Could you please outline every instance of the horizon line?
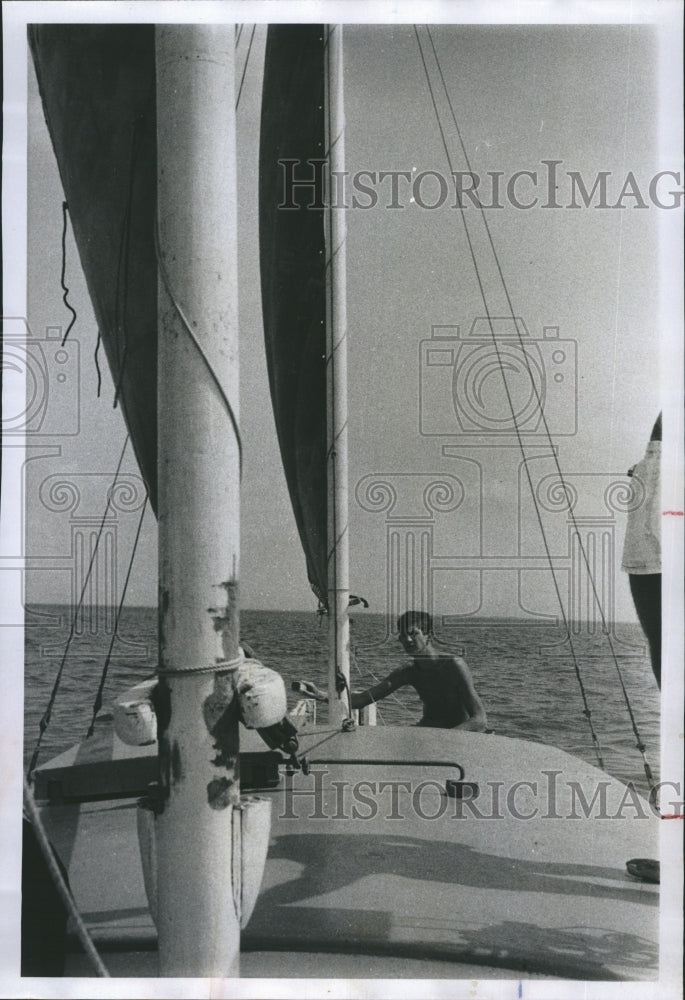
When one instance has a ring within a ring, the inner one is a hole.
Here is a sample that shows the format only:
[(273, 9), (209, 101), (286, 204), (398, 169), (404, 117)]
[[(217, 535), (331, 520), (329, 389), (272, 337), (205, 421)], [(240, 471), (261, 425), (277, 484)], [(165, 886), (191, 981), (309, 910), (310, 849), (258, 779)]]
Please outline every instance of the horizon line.
[[(486, 623), (495, 620), (529, 624), (534, 623), (542, 627), (564, 627), (561, 620), (556, 622), (531, 615), (475, 615), (463, 616), (455, 625), (442, 626), (450, 628), (471, 622)], [(319, 615), (318, 609), (308, 608), (283, 608), (245, 607), (240, 608), (240, 612), (276, 613), (283, 614), (304, 614)], [(25, 611), (35, 608), (70, 608), (74, 606), (69, 602), (47, 601), (27, 601), (24, 606)], [(363, 616), (388, 617), (388, 612), (352, 608), (349, 617)], [(158, 608), (158, 604), (125, 604), (122, 610), (134, 610), (143, 609), (152, 611)], [(594, 624), (600, 634), (604, 631), (596, 620), (584, 618), (568, 619), (569, 624)], [(89, 604), (83, 603), (81, 608), (118, 608), (117, 604)], [(610, 624), (639, 626), (639, 621), (612, 619)], [(449, 615), (454, 616), (455, 612), (433, 612), (431, 617), (436, 618)]]

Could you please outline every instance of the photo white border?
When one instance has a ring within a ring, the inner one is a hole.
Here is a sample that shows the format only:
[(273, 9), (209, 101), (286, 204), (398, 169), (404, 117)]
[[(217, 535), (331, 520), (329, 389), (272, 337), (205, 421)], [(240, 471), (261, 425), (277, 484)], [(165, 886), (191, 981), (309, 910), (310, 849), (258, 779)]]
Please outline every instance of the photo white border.
[[(236, 0), (232, 2), (148, 2), (15, 2), (3, 4), (4, 89), (3, 180), (3, 315), (26, 316), (26, 164), (27, 23), (147, 22), (166, 23), (305, 21), (354, 23), (573, 24), (652, 24), (659, 30), (660, 109), (660, 156), (664, 169), (680, 168), (683, 147), (682, 82), (682, 6), (678, 0), (563, 2), (557, 0), (405, 2), (342, 0)], [(3, 775), (0, 798), (0, 821), (5, 849), (0, 855), (0, 997), (226, 997), (371, 998), (380, 997), (517, 998), (519, 981), (483, 980), (478, 982), (354, 980), (175, 980), (19, 979), (18, 974), (19, 939), (21, 778), (15, 763), (22, 758), (23, 676), (23, 623), (0, 630), (0, 661), (11, 674), (0, 700), (0, 725)], [(663, 510), (682, 510), (683, 458), (683, 263), (682, 211), (661, 213), (661, 255), (674, 264), (662, 277), (661, 344), (662, 397), (670, 415), (663, 443), (663, 467), (672, 473), (662, 477)], [(682, 944), (682, 825), (676, 821), (661, 823), (662, 853), (674, 859), (676, 877), (661, 886), (661, 979), (657, 982), (591, 984), (556, 980), (525, 980), (524, 998), (572, 999), (591, 996), (593, 1000), (665, 1000), (681, 996)], [(683, 628), (683, 516), (663, 519), (663, 574), (672, 600), (664, 608), (664, 691), (662, 697), (662, 774), (682, 784)], [(22, 531), (21, 447), (3, 450), (2, 508), (0, 551), (7, 551), (6, 539)], [(1, 566), (0, 600), (21, 606), (21, 573)]]

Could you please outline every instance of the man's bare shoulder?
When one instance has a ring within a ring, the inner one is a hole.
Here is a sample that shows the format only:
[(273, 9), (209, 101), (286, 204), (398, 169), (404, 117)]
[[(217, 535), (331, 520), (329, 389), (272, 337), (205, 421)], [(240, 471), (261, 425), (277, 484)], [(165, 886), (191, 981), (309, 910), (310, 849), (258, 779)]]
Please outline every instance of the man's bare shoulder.
[(407, 683), (413, 675), (415, 667), (414, 663), (412, 662), (396, 668), (388, 675), (386, 679), (395, 682)]
[(451, 666), (457, 669), (469, 671), (469, 669), (465, 659), (460, 656), (448, 654), (440, 654), (439, 658), (440, 662), (448, 666)]
[(472, 683), (472, 675), (467, 663), (463, 657), (454, 655), (447, 655), (440, 658), (442, 664), (452, 672), (454, 676), (467, 683)]

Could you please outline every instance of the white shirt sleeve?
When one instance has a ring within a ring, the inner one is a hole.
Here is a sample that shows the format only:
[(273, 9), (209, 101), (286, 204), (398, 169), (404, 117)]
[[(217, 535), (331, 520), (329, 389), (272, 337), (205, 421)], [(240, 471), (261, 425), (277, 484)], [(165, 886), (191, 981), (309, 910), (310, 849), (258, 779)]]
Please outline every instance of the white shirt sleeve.
[(661, 573), (660, 526), (661, 517), (660, 502), (660, 475), (661, 441), (649, 441), (644, 458), (634, 467), (633, 476), (644, 494), (635, 508), (628, 513), (626, 532), (623, 552), (622, 569), (628, 573), (639, 575)]

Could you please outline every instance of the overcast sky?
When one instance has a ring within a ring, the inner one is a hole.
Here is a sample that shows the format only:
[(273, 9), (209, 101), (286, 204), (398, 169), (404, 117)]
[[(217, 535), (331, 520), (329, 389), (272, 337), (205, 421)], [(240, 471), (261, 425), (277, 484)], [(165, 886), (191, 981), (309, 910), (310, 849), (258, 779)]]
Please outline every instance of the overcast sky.
[[(673, 215), (649, 201), (649, 181), (658, 170), (679, 168), (659, 144), (658, 37), (649, 26), (440, 26), (432, 29), (436, 50), (472, 169), (483, 178), (500, 173), (502, 207), (486, 213), (510, 300), (538, 348), (536, 358), (561, 467), (580, 492), (577, 514), (610, 539), (615, 563), (619, 563), (626, 516), (605, 505), (605, 490), (641, 457), (660, 405), (659, 350), (668, 308), (662, 293), (665, 262), (659, 255), (659, 227)], [(480, 404), (498, 409), (502, 387), (488, 367), (487, 328), (471, 325), (486, 314), (452, 185), (443, 207), (430, 210), (412, 201), (408, 181), (399, 188), (403, 208), (388, 209), (388, 182), (377, 185), (378, 205), (348, 210), (348, 259), (351, 587), (382, 613), (388, 602), (388, 541), (395, 527), (402, 539), (428, 529), (434, 610), (451, 614), (555, 614), (553, 583), (539, 562), (544, 549), (518, 452), (511, 442), (476, 448)], [(256, 207), (258, 121), (264, 29), (257, 28), (239, 107), (241, 415), (244, 456), (241, 574), (243, 606), (257, 608), (313, 608), (280, 463), (266, 378), (260, 309)], [(344, 30), (348, 171), (436, 171), (452, 183), (413, 28), (351, 25)], [(38, 557), (69, 554), (69, 520), (36, 501), (40, 484), (53, 473), (112, 473), (125, 435), (107, 373), (98, 401), (93, 353), (97, 331), (71, 236), (67, 245), (67, 280), (78, 316), (71, 338), (80, 351), (80, 433), (62, 441), (59, 458), (37, 458), (28, 466), (29, 552)], [(60, 291), (61, 189), (30, 69), (29, 110), (29, 321), (35, 336), (68, 322)], [(608, 171), (608, 204), (616, 204), (631, 170), (647, 208), (628, 192), (617, 208), (547, 208), (546, 160), (557, 160), (560, 205), (571, 202), (570, 171), (578, 171), (589, 191), (600, 171)], [(507, 303), (477, 211), (472, 205), (464, 212), (492, 315), (505, 316)], [(155, 520), (148, 516), (129, 592), (129, 604), (156, 602)], [(565, 596), (571, 569), (568, 516), (547, 511), (542, 516)], [(43, 601), (70, 600), (67, 564), (29, 574), (28, 598)], [(427, 365), (434, 327), (448, 327), (438, 347), (461, 357), (461, 377), (444, 365)], [(539, 436), (525, 438), (536, 484), (555, 471)], [(635, 620), (626, 581), (616, 569), (615, 618)], [(133, 536), (135, 515), (125, 515), (120, 526), (120, 582)], [(374, 508), (374, 483), (383, 481), (398, 493), (394, 509)], [(537, 207), (516, 208), (505, 189), (516, 171), (537, 172), (537, 181), (522, 175), (513, 193), (522, 203), (538, 197)], [(523, 409), (531, 390), (519, 370), (510, 369), (513, 397)], [(426, 487), (443, 481), (456, 498), (427, 505)], [(418, 193), (425, 204), (438, 200), (438, 181), (428, 178)], [(452, 140), (454, 169), (466, 171), (463, 155)], [(668, 204), (668, 178), (656, 192)]]

